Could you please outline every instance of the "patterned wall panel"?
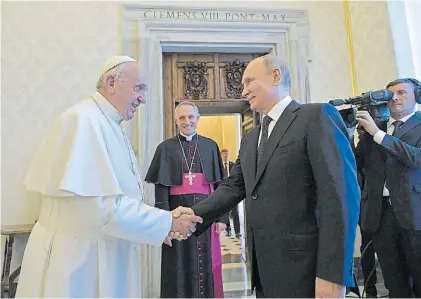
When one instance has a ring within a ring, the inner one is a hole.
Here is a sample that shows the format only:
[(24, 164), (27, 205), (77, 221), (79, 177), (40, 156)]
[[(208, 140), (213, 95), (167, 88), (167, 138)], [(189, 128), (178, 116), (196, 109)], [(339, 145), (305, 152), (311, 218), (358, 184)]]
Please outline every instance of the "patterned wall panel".
[(87, 97), (94, 91), (101, 64), (108, 56), (113, 55), (119, 50), (118, 5), (111, 2), (58, 2), (48, 1), (44, 2), (2, 2), (2, 109), (1, 114), (2, 136), (2, 224), (19, 224), (33, 222), (37, 215), (36, 201), (28, 200), (22, 184), (27, 169), (36, 148), (40, 143), (40, 139), (60, 112)]

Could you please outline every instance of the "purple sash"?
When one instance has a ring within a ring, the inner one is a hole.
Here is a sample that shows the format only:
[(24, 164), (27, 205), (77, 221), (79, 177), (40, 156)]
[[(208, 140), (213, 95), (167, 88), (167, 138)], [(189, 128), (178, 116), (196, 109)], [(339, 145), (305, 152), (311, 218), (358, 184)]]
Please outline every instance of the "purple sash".
[(195, 194), (201, 194), (208, 195), (213, 192), (213, 184), (206, 183), (203, 173), (192, 173), (192, 185), (190, 185), (189, 177), (189, 173), (183, 173), (182, 184), (181, 186), (171, 186), (170, 191), (170, 195), (174, 195)]
[(212, 259), (212, 263), (214, 286), (214, 298), (224, 298), (223, 286), (222, 277), (222, 256), (220, 244), (220, 235), (216, 231), (216, 224), (214, 223), (211, 227), (211, 247)]
[[(211, 227), (211, 244), (212, 264), (214, 287), (214, 298), (224, 298), (223, 286), (222, 277), (222, 256), (220, 244), (220, 237), (216, 230), (216, 224), (214, 223)], [(192, 183), (190, 186), (189, 173), (183, 173), (183, 178), (181, 186), (174, 186), (170, 187), (170, 195), (198, 194), (210, 195), (214, 190), (213, 184), (206, 183), (203, 173), (192, 173)]]

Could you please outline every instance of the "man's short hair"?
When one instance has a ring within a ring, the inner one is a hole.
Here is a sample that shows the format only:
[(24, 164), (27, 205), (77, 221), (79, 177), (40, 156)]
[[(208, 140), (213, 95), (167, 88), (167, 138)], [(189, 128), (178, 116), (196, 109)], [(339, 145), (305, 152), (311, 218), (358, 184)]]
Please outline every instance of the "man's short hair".
[(264, 67), (266, 68), (267, 72), (273, 72), (274, 70), (279, 68), (281, 72), (281, 84), (283, 88), (290, 89), (291, 87), (291, 78), (290, 71), (287, 65), (283, 60), (272, 54), (268, 54), (260, 57), (263, 61)]
[(224, 148), (220, 151), (222, 152), (220, 153), (229, 152), (229, 150), (225, 148)]
[(175, 109), (175, 114), (177, 115), (178, 110), (181, 106), (188, 105), (192, 106), (193, 107), (196, 114), (199, 115), (199, 110), (197, 106), (193, 103), (188, 101), (184, 101), (180, 103), (179, 103)]
[(396, 85), (402, 83), (407, 83), (412, 85), (414, 89), (414, 91), (417, 87), (415, 80), (413, 81), (407, 78), (401, 78), (393, 81), (388, 84), (387, 83), (386, 89), (388, 89), (388, 88)]

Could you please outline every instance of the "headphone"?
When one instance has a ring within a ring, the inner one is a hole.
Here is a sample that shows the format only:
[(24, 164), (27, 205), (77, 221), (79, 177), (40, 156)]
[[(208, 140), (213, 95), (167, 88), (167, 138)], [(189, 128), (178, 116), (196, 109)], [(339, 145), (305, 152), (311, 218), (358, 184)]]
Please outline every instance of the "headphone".
[(414, 87), (415, 99), (416, 103), (421, 104), (421, 82), (416, 79), (411, 78), (407, 78), (403, 80), (406, 80), (412, 83)]

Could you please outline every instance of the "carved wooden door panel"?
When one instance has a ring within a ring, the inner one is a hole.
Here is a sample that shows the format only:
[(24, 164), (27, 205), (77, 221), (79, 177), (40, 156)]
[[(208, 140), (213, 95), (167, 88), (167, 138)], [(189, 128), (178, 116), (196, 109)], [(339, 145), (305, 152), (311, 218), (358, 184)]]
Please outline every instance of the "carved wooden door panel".
[[(244, 115), (242, 132), (246, 132), (250, 129), (250, 125), (256, 125), (257, 115), (248, 109), (248, 103), (242, 96), (242, 90), (241, 80), (245, 69), (249, 61), (263, 54), (233, 53), (165, 53), (163, 58), (164, 94), (164, 112), (166, 117), (165, 132), (165, 137), (168, 138), (174, 136), (176, 132), (174, 113), (174, 109), (177, 104), (183, 101), (193, 101), (199, 108), (201, 115), (211, 115), (235, 113), (242, 113), (249, 110)], [(253, 119), (250, 123), (250, 114)]]

